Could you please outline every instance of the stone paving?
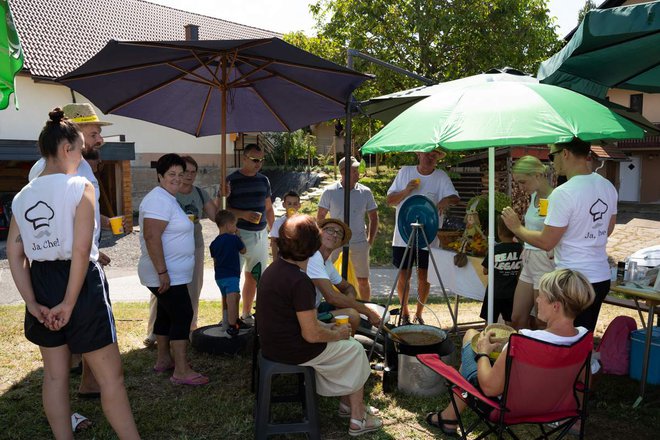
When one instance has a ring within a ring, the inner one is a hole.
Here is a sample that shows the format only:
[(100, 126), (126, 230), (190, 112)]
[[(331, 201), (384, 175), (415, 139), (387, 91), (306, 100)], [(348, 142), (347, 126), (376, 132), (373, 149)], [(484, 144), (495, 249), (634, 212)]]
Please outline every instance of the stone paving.
[(652, 246), (660, 245), (660, 221), (648, 220), (644, 220), (635, 218), (624, 224), (616, 224), (613, 234), (609, 237), (607, 248), (608, 254), (615, 262), (622, 261), (631, 254), (641, 249)]

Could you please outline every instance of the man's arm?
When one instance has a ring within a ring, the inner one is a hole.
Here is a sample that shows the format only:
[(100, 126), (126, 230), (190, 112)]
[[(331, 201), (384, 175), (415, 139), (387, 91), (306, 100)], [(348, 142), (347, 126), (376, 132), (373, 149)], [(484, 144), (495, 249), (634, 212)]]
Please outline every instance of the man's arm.
[(452, 195), (445, 197), (439, 201), (437, 206), (440, 212), (444, 211), (444, 210), (450, 206), (456, 205), (456, 204), (460, 202), (460, 198), (457, 194), (452, 194)]
[(408, 182), (408, 183), (404, 189), (400, 191), (387, 194), (386, 201), (388, 205), (393, 206), (398, 205), (401, 201), (407, 197), (419, 186), (419, 182), (418, 182), (413, 179)]
[(327, 279), (311, 279), (317, 289), (321, 292), (324, 298), (327, 302), (340, 309), (343, 308), (351, 308), (368, 317), (370, 322), (374, 322), (372, 318), (379, 322), (380, 317), (363, 303), (359, 302), (355, 299), (357, 297), (357, 293), (354, 287), (345, 280), (343, 280), (334, 286), (342, 293), (339, 293), (333, 289), (332, 283)]
[[(367, 213), (368, 217), (368, 237), (367, 237), (369, 245), (372, 246), (376, 237), (379, 225), (379, 221), (378, 210), (374, 209)], [(320, 213), (320, 208), (319, 211)]]
[(515, 211), (510, 207), (505, 207), (502, 212), (502, 218), (508, 228), (521, 240), (534, 246), (547, 251), (552, 250), (559, 242), (566, 231), (568, 226), (561, 227), (557, 227), (545, 225), (542, 231), (533, 231), (522, 226), (520, 219)]
[(329, 210), (325, 208), (319, 207), (317, 213), (317, 222), (326, 218), (329, 211)]
[(302, 335), (305, 340), (310, 343), (319, 343), (337, 341), (350, 338), (351, 332), (350, 325), (344, 325), (329, 327), (322, 326), (318, 320), (316, 310), (313, 309), (300, 312), (296, 312), (297, 317), (301, 330)]
[(274, 210), (272, 204), (270, 197), (266, 197), (265, 202), (265, 213), (268, 226), (269, 230), (272, 229), (273, 224), (275, 220)]

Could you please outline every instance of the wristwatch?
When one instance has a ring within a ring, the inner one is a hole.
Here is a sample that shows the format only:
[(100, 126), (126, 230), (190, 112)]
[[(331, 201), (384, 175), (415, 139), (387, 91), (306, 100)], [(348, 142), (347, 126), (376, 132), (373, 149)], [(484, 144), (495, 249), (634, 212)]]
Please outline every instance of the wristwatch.
[(485, 357), (489, 358), (489, 354), (485, 353), (476, 353), (474, 357), (475, 362), (479, 363), (478, 362), (481, 357)]

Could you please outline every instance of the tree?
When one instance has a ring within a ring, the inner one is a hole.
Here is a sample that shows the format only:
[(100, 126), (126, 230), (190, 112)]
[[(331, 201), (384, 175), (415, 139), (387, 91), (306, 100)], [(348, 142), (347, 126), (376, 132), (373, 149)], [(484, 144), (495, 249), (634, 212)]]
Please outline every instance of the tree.
[(269, 140), (273, 143), (274, 148), (271, 154), (271, 158), (275, 165), (283, 165), (286, 167), (292, 162), (297, 166), (299, 163), (299, 159), (305, 159), (308, 166), (312, 165), (312, 160), (316, 154), (315, 137), (302, 129), (292, 132), (274, 133), (268, 133)]
[[(493, 0), (487, 1), (457, 0), (319, 0), (310, 7), (317, 22), (318, 38), (332, 43), (333, 48), (352, 48), (437, 81), (442, 82), (480, 73), (494, 67), (511, 66), (527, 72), (536, 72), (539, 64), (555, 52), (561, 46), (555, 31), (556, 26), (550, 17), (545, 0)], [(357, 59), (355, 70), (376, 74), (376, 79), (365, 83), (354, 95), (360, 100), (420, 85), (415, 80)]]
[(578, 24), (581, 23), (588, 12), (597, 8), (596, 3), (592, 0), (587, 0), (582, 8), (578, 13)]

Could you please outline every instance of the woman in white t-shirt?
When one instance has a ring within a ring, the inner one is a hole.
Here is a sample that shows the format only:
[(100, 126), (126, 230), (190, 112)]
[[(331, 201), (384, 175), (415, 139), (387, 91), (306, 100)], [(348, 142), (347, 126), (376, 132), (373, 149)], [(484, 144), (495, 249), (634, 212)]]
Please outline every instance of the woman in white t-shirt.
[(174, 384), (189, 385), (203, 385), (209, 382), (209, 378), (191, 369), (186, 355), (193, 310), (187, 286), (191, 281), (193, 276), (195, 247), (193, 232), (194, 226), (180, 206), (175, 197), (179, 190), (186, 166), (185, 161), (177, 154), (171, 153), (160, 157), (156, 166), (159, 185), (146, 195), (139, 206), (139, 215), (141, 256), (138, 263), (138, 274), (141, 282), (155, 295), (157, 302), (157, 310), (153, 331), (156, 336), (157, 346), (157, 358), (154, 371), (160, 373), (173, 371), (170, 381)]
[[(521, 329), (520, 333), (532, 338), (558, 345), (570, 345), (581, 339), (589, 331), (583, 327), (575, 327), (574, 320), (579, 314), (593, 303), (595, 296), (594, 291), (587, 278), (580, 273), (569, 269), (559, 269), (542, 276), (539, 287), (539, 295), (537, 299), (537, 317), (548, 324), (544, 330), (531, 330)], [(461, 375), (481, 390), (487, 396), (500, 396), (504, 391), (506, 371), (507, 347), (502, 348), (502, 352), (492, 366), (489, 360), (489, 353), (501, 348), (501, 344), (489, 342), (494, 333), (483, 335), (478, 339), (476, 354), (472, 349), (471, 340), (478, 331), (471, 329), (464, 335), (460, 371)], [(430, 413), (426, 417), (428, 424), (442, 430), (446, 434), (455, 436), (458, 422), (456, 412), (451, 402), (443, 411)], [(456, 405), (460, 414), (467, 405), (461, 400), (456, 398)]]
[[(517, 329), (528, 327), (532, 322), (536, 328), (533, 316), (529, 316), (534, 308), (535, 300), (538, 295), (539, 283), (541, 276), (555, 269), (554, 258), (551, 253), (525, 242), (522, 256), (523, 262), (523, 267), (515, 290), (512, 314), (512, 326)], [(541, 231), (544, 226), (545, 215), (540, 215), (539, 204), (539, 199), (547, 199), (553, 189), (548, 180), (547, 175), (548, 167), (541, 162), (537, 157), (527, 155), (517, 160), (512, 169), (513, 178), (524, 192), (530, 195), (530, 203), (524, 217), (526, 229)]]
[(85, 177), (74, 176), (82, 158), (83, 137), (77, 125), (64, 118), (64, 112), (57, 108), (49, 113), (49, 120), (39, 136), (38, 146), (45, 161), (45, 167), (41, 175), (24, 187), (15, 197), (12, 205), (13, 215), (7, 242), (7, 254), (13, 279), (26, 304), (25, 331), (26, 338), (39, 346), (44, 366), (43, 401), (45, 412), (55, 438), (71, 438), (72, 426), (69, 399), (69, 361), (72, 353), (82, 353), (86, 363), (92, 368), (100, 386), (102, 409), (120, 439), (139, 439), (124, 385), (121, 361), (117, 343), (115, 324), (110, 305), (105, 277), (98, 263), (98, 250), (93, 239), (95, 223), (95, 189)]

